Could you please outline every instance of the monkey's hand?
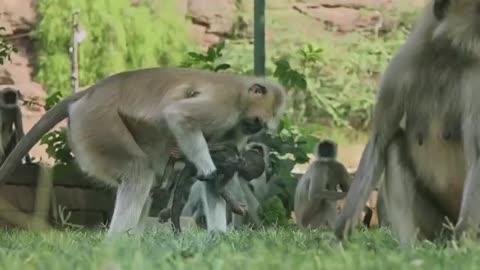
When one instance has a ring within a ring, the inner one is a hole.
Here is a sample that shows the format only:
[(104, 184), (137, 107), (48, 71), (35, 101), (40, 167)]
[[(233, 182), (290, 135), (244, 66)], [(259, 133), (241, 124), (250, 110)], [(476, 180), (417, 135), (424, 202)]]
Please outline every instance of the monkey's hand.
[(219, 192), (221, 196), (232, 209), (232, 212), (236, 214), (241, 216), (245, 216), (246, 214), (246, 210), (245, 208), (246, 206), (240, 203), (236, 200), (234, 199), (232, 195), (229, 191), (224, 189)]

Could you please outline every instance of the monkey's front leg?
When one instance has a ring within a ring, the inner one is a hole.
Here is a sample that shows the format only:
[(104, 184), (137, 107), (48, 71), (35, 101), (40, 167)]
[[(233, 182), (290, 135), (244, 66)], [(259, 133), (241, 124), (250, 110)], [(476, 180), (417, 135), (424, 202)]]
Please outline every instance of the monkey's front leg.
[(176, 102), (164, 109), (164, 114), (167, 124), (177, 141), (178, 146), (189, 161), (193, 163), (197, 170), (197, 174), (196, 178), (200, 180), (211, 180), (215, 179), (217, 175), (217, 171), (210, 154), (207, 143), (203, 135), (202, 126), (208, 124), (202, 122), (209, 119), (202, 119), (202, 117), (206, 117), (207, 108), (210, 108), (208, 104), (199, 103), (199, 102), (192, 99), (187, 99)]
[(339, 216), (335, 225), (335, 233), (338, 239), (343, 239), (349, 236), (358, 221), (358, 217), (365, 205), (372, 187), (375, 186), (381, 175), (384, 169), (384, 160), (381, 155), (374, 137), (372, 137), (367, 144), (363, 153), (353, 182), (345, 200), (345, 206)]
[(477, 195), (480, 194), (480, 155), (477, 149), (478, 142), (475, 135), (471, 129), (477, 125), (476, 123), (471, 123), (470, 128), (465, 129), (470, 133), (465, 132), (464, 141), (464, 147), (466, 155), (466, 161), (469, 166), (464, 186), (461, 207), (458, 220), (454, 230), (454, 233), (457, 238), (462, 236), (469, 229), (475, 230), (475, 233), (478, 233), (478, 227), (480, 224), (480, 197)]

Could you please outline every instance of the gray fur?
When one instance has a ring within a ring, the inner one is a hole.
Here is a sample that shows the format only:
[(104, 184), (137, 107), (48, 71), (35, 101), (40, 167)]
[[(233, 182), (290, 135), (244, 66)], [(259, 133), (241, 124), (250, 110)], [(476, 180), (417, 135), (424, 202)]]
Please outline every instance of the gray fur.
[[(480, 4), (479, 0), (451, 0), (447, 1), (433, 1), (426, 5), (423, 14), (405, 43), (390, 62), (381, 80), (373, 117), (373, 128), (371, 137), (362, 155), (361, 161), (350, 191), (347, 196), (344, 210), (337, 221), (335, 232), (338, 238), (343, 239), (349, 235), (356, 223), (360, 208), (366, 202), (369, 193), (378, 181), (385, 170), (385, 192), (382, 196), (393, 231), (404, 244), (414, 243), (417, 238), (433, 239), (443, 234), (442, 223), (447, 218), (457, 225), (457, 232), (462, 231), (466, 221), (473, 225), (480, 224), (479, 197), (475, 195), (480, 193), (478, 165), (480, 105), (478, 107), (480, 79), (480, 33), (477, 13), (473, 12)], [(401, 118), (405, 116), (405, 127), (401, 126)], [(443, 17), (436, 17), (433, 10), (435, 5), (435, 11)]]
[[(306, 171), (297, 184), (294, 201), (294, 209), (297, 225), (303, 227), (309, 227), (314, 228), (322, 226), (326, 226), (333, 227), (337, 218), (336, 201), (344, 197), (350, 186), (350, 177), (344, 165), (336, 160), (336, 156), (337, 148), (336, 143), (330, 140), (324, 140), (315, 145), (314, 151), (316, 160), (311, 163)], [(319, 154), (318, 147), (323, 144), (329, 144), (334, 150), (333, 155), (326, 157)], [(337, 186), (338, 184), (343, 192), (337, 192)]]

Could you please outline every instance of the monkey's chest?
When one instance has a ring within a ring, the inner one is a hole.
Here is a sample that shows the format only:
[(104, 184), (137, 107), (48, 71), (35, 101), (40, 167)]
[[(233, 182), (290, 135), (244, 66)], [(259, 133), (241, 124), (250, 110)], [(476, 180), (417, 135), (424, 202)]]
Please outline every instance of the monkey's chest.
[(433, 119), (430, 123), (429, 128), (425, 134), (424, 141), (420, 144), (415, 136), (407, 129), (409, 154), (410, 159), (415, 175), (425, 188), (434, 196), (436, 201), (450, 217), (456, 218), (460, 209), (464, 183), (464, 179), (466, 174), (463, 146), (462, 141), (455, 141), (444, 139), (444, 130), (439, 119)]

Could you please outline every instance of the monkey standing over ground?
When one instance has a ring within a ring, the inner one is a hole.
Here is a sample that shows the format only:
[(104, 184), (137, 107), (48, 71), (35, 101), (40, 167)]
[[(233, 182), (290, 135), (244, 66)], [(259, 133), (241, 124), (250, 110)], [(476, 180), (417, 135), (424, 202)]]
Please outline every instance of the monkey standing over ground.
[[(20, 94), (19, 90), (10, 87), (6, 87), (0, 90), (0, 164), (3, 163), (6, 158), (12, 151), (18, 142), (23, 138), (24, 134), (22, 114), (19, 102), (20, 100)], [(31, 163), (31, 159), (28, 153), (25, 157), (26, 163)]]
[[(231, 73), (181, 68), (148, 68), (118, 73), (102, 80), (87, 89), (66, 98), (47, 112), (25, 136), (14, 149), (0, 169), (0, 181), (4, 181), (8, 174), (42, 136), (63, 119), (68, 118), (68, 140), (76, 161), (82, 170), (99, 180), (117, 187), (115, 206), (108, 232), (108, 237), (129, 231), (136, 234), (141, 233), (150, 208), (150, 191), (157, 175), (161, 176), (168, 160), (170, 147), (178, 147), (197, 170), (196, 178), (202, 180), (208, 189), (208, 182), (217, 177), (217, 170), (209, 153), (207, 142), (232, 141), (239, 143), (246, 140), (249, 136), (265, 128), (274, 128), (286, 105), (286, 95), (283, 87), (274, 82), (261, 78), (236, 75)], [(207, 200), (210, 205), (212, 218), (215, 221), (210, 231), (226, 231), (225, 200), (208, 192)]]
[[(343, 164), (336, 159), (337, 155), (337, 144), (330, 140), (323, 140), (315, 145), (314, 150), (315, 159), (309, 166), (305, 173), (298, 182), (295, 193), (294, 205), (295, 219), (298, 226), (316, 228), (322, 226), (333, 227), (337, 216), (336, 201), (341, 199), (345, 196), (344, 192), (348, 191), (350, 185), (348, 172)], [(340, 187), (343, 192), (337, 192), (337, 185)]]
[[(347, 196), (345, 206), (336, 224), (335, 233), (339, 239), (346, 239), (353, 230), (361, 207), (366, 201), (370, 192), (377, 183), (384, 171), (384, 200), (390, 226), (402, 244), (412, 244), (418, 239), (435, 239), (444, 233), (451, 234), (443, 225), (447, 219), (455, 225), (454, 235), (460, 236), (468, 229), (478, 228), (480, 221), (480, 143), (480, 0), (434, 0), (427, 4), (407, 40), (390, 62), (382, 77), (374, 110), (371, 136), (363, 152), (357, 173)], [(405, 118), (405, 127), (401, 128), (401, 120)]]

